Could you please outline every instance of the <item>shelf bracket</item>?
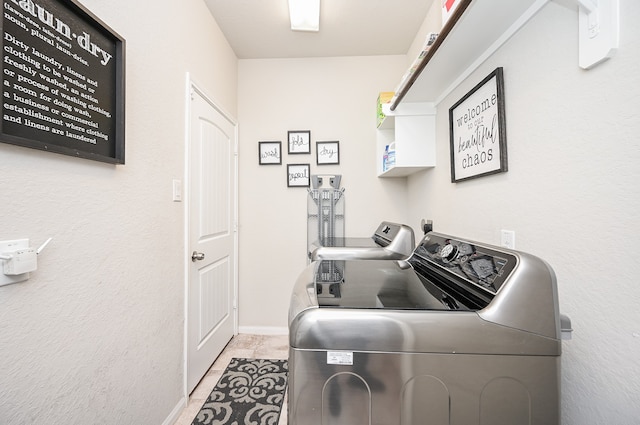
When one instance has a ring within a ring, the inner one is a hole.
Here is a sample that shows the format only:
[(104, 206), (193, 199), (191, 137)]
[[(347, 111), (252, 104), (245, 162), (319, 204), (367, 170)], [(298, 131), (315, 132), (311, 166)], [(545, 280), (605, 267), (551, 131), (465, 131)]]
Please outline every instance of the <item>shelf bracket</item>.
[(598, 0), (577, 0), (580, 6), (587, 10), (588, 14), (589, 13), (597, 12), (598, 6)]
[(590, 69), (613, 56), (618, 48), (619, 40), (619, 0), (576, 0), (579, 6), (579, 66), (584, 69)]

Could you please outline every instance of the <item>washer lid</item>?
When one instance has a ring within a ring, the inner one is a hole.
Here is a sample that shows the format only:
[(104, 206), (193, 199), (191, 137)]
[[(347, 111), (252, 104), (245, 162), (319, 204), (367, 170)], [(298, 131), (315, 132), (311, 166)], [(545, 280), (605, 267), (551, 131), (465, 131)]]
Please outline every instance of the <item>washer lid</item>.
[(446, 301), (446, 295), (436, 287), (418, 276), (407, 261), (380, 261), (376, 260), (332, 261), (325, 260), (318, 263), (316, 270), (316, 290), (318, 305), (322, 308), (425, 310), (446, 310), (457, 309), (466, 310), (466, 308), (452, 300), (450, 305)]

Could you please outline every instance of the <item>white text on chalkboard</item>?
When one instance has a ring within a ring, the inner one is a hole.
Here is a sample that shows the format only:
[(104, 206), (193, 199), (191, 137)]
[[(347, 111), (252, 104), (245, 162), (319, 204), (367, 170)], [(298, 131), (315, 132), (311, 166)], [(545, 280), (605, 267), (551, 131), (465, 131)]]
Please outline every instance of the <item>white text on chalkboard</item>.
[[(56, 46), (59, 50), (64, 51), (64, 47), (54, 43), (57, 41), (61, 41), (58, 34), (72, 41), (75, 39), (78, 46), (90, 53), (97, 58), (101, 59), (100, 64), (107, 65), (112, 58), (112, 55), (95, 44), (91, 40), (90, 34), (84, 32), (80, 35), (73, 33), (68, 25), (42, 6), (33, 2), (32, 0), (10, 0), (13, 3), (48, 27), (54, 30), (56, 34), (52, 33), (44, 27), (40, 27), (42, 31), (32, 28), (31, 35), (42, 39), (52, 46)], [(21, 26), (26, 30), (26, 25), (16, 20), (16, 23)]]

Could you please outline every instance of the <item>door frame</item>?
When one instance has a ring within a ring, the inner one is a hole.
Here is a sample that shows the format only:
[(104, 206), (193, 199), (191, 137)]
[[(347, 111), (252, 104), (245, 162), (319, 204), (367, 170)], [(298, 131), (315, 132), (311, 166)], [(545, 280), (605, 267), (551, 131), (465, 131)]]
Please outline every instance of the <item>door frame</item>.
[(188, 356), (188, 335), (189, 281), (190, 265), (188, 259), (191, 255), (189, 243), (190, 227), (190, 167), (190, 151), (191, 129), (190, 121), (191, 115), (191, 93), (196, 92), (233, 125), (235, 138), (234, 155), (234, 169), (235, 188), (232, 194), (233, 198), (233, 241), (234, 247), (233, 282), (233, 332), (234, 336), (238, 334), (238, 257), (239, 253), (238, 244), (238, 180), (239, 176), (238, 167), (238, 124), (235, 118), (220, 106), (212, 97), (207, 94), (187, 71), (186, 76), (185, 105), (185, 138), (184, 161), (184, 188), (182, 197), (184, 218), (183, 240), (184, 276), (184, 328), (183, 351), (183, 392), (186, 406), (189, 398), (187, 378)]

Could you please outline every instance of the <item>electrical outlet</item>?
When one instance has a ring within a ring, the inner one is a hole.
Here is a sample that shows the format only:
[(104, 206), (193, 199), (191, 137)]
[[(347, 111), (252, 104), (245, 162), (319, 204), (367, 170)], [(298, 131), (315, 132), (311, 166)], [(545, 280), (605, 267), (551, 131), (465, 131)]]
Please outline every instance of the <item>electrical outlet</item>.
[(34, 271), (37, 269), (37, 254), (35, 248), (28, 248), (24, 249), (20, 249), (11, 253), (11, 260), (4, 260), (4, 274), (12, 276), (20, 275)]
[(501, 233), (501, 246), (511, 249), (515, 249), (515, 232), (510, 230), (502, 230)]
[[(29, 239), (20, 239), (18, 240), (14, 240), (0, 241), (0, 254), (11, 255), (17, 251), (29, 250)], [(0, 260), (2, 264), (2, 269), (0, 269), (0, 286), (22, 282), (30, 278), (28, 272), (17, 274), (8, 275), (4, 273), (4, 266), (11, 260)], [(26, 260), (26, 257), (22, 258)]]

